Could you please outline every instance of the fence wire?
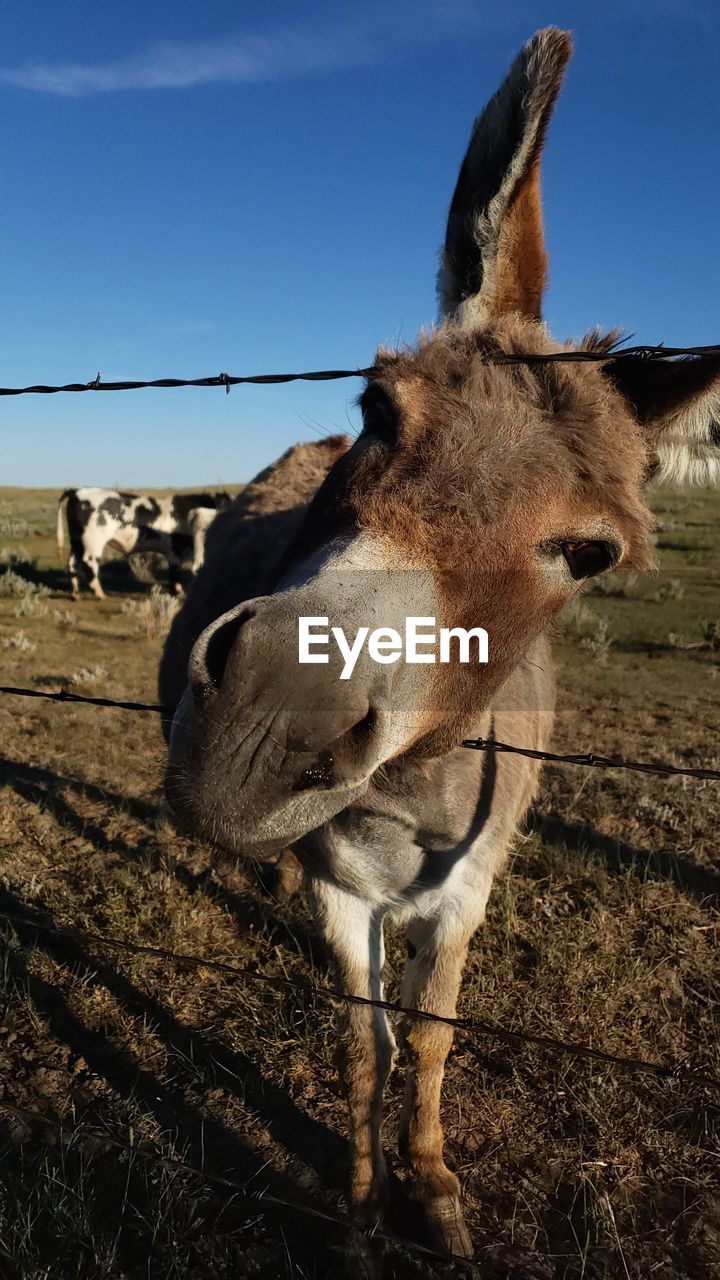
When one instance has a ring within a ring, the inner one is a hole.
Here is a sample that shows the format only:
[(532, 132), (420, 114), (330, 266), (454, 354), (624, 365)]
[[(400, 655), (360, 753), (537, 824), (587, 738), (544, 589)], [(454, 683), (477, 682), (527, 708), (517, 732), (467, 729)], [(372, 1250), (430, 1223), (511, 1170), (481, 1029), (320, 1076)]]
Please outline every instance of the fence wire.
[(447, 1025), (457, 1032), (491, 1038), (515, 1045), (528, 1045), (573, 1057), (596, 1061), (611, 1067), (707, 1087), (720, 1090), (720, 1081), (706, 1074), (690, 1070), (681, 1062), (666, 1064), (615, 1054), (580, 1043), (562, 1040), (547, 1035), (517, 1030), (490, 1021), (446, 1016), (394, 1002), (348, 993), (332, 986), (301, 981), (188, 953), (176, 952), (78, 928), (49, 923), (10, 911), (3, 907), (0, 911), (0, 919), (20, 929), (29, 929), (72, 944), (90, 944), (137, 956), (144, 956), (195, 969), (205, 969), (223, 974), (236, 981), (246, 981), (304, 996), (312, 996), (340, 1004), (376, 1009), (411, 1019)]
[[(675, 776), (684, 776), (699, 780), (720, 781), (720, 770), (700, 767), (680, 766), (660, 762), (656, 763), (634, 761), (592, 753), (562, 754), (521, 747), (492, 739), (476, 738), (464, 740), (461, 745), (465, 748), (497, 753), (514, 754), (537, 760), (595, 768), (629, 770), (666, 777)], [(119, 700), (75, 694), (64, 688), (58, 691), (35, 690), (11, 686), (0, 686), (0, 695), (39, 698), (66, 704), (83, 704), (120, 709), (133, 712), (146, 712), (158, 714), (171, 721), (175, 709), (156, 704)]]
[[(253, 375), (230, 375), (226, 373), (197, 378), (186, 379), (169, 377), (147, 380), (103, 381), (100, 371), (91, 381), (62, 384), (36, 384), (24, 387), (0, 387), (0, 396), (13, 396), (29, 394), (45, 394), (124, 391), (129, 390), (198, 387), (224, 388), (227, 394), (233, 386), (244, 384), (274, 385), (300, 381), (316, 382), (371, 377), (376, 371), (374, 366), (362, 368), (308, 371), (295, 373), (272, 373)], [(492, 352), (484, 356), (485, 363), (538, 365), (549, 363), (577, 363), (608, 362), (623, 359), (640, 359), (651, 362), (685, 359), (694, 360), (718, 359), (720, 355), (720, 344), (686, 347), (668, 347), (662, 344), (639, 345), (602, 351), (566, 350), (548, 353), (514, 353)]]
[(147, 380), (103, 381), (99, 372), (96, 378), (86, 383), (71, 383), (60, 385), (38, 384), (20, 388), (0, 388), (0, 396), (9, 396), (29, 394), (53, 394), (65, 392), (104, 392), (146, 389), (160, 389), (194, 387), (222, 387), (229, 393), (231, 387), (242, 384), (274, 385), (300, 381), (318, 382), (370, 376), (374, 372), (373, 368), (357, 368), (342, 370), (324, 370), (295, 373), (276, 373), (257, 375), (229, 375), (225, 373), (195, 379), (165, 378)]
[(701, 767), (677, 766), (661, 762), (655, 763), (626, 760), (622, 758), (599, 755), (592, 752), (576, 754), (555, 753), (520, 747), (490, 739), (477, 738), (463, 741), (462, 746), (473, 749), (515, 754), (534, 759), (578, 766), (608, 769), (623, 769), (661, 776), (685, 776), (699, 780), (720, 780), (720, 770)]
[(172, 712), (159, 704), (152, 704), (135, 701), (124, 701), (101, 697), (94, 697), (76, 694), (65, 688), (58, 691), (36, 690), (11, 686), (0, 686), (0, 695), (8, 695), (32, 698), (37, 698), (69, 704), (83, 704), (114, 708), (137, 712), (148, 712), (172, 716)]

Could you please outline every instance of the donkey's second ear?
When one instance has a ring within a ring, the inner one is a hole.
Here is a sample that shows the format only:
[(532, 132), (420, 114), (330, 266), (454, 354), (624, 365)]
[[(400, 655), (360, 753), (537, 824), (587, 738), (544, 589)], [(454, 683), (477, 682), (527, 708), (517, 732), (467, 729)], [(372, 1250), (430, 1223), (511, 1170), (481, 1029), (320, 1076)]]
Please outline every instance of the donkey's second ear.
[(441, 314), (463, 325), (485, 320), (492, 316), (514, 311), (539, 320), (546, 277), (546, 260), (541, 213), (539, 164), (545, 131), (562, 81), (563, 71), (571, 52), (571, 36), (553, 27), (536, 33), (517, 57), (504, 84), (476, 121), (452, 201), (438, 279), (438, 292)]
[(603, 373), (621, 394), (633, 415), (643, 428), (647, 438), (651, 475), (658, 480), (678, 484), (687, 483), (720, 484), (720, 356), (659, 361), (647, 360), (631, 355), (619, 355), (603, 365)]

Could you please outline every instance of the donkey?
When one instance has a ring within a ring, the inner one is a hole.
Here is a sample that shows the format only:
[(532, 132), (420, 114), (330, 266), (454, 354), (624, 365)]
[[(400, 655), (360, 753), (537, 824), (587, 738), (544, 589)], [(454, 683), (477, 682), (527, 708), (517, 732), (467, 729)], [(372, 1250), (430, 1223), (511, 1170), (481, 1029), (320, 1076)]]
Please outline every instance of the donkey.
[[(468, 944), (483, 919), (490, 888), (538, 784), (538, 764), (517, 756), (462, 750), (462, 739), (478, 735), (543, 750), (549, 744), (554, 698), (547, 628), (588, 579), (614, 566), (650, 568), (653, 519), (643, 493), (650, 475), (710, 481), (720, 479), (720, 359), (653, 363), (613, 355), (614, 336), (591, 335), (578, 345), (604, 358), (588, 363), (511, 363), (497, 359), (523, 353), (545, 355), (571, 349), (552, 340), (540, 318), (546, 271), (539, 184), (542, 144), (572, 45), (567, 33), (548, 28), (532, 37), (475, 125), (450, 208), (438, 284), (442, 321), (410, 351), (380, 350), (360, 400), (364, 429), (348, 450), (342, 447), (302, 517), (295, 510), (279, 553), (249, 562), (239, 525), (220, 515), (209, 533), (206, 561), (170, 636), (161, 670), (160, 697), (176, 707), (170, 735), (166, 793), (182, 827), (248, 858), (269, 859), (290, 846), (305, 870), (320, 925), (348, 993), (373, 998), (382, 995), (383, 921), (406, 925), (409, 956), (401, 1002), (444, 1017), (454, 1015)], [(445, 1166), (440, 1112), (441, 1082), (453, 1032), (446, 1024), (409, 1019), (399, 1027), (408, 1067), (399, 1145), (428, 1220), (448, 1251), (469, 1257), (473, 1250), (460, 1207), (458, 1178)], [(384, 1012), (350, 1005), (340, 1058), (350, 1117), (352, 1211), (360, 1224), (375, 1225), (383, 1211), (387, 1181), (381, 1141), (382, 1095), (396, 1051)], [(489, 635), (489, 662), (415, 665), (359, 657), (351, 680), (340, 680), (341, 657), (329, 647), (326, 663), (298, 664), (298, 619), (305, 616), (341, 624), (347, 634), (362, 624), (398, 626), (411, 613), (450, 627), (484, 626)]]

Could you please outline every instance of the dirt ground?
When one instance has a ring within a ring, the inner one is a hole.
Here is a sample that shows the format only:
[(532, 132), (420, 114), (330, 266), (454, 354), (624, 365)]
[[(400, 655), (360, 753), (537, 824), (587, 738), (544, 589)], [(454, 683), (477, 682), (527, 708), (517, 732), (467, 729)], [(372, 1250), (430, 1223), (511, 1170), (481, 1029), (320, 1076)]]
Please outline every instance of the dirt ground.
[[(0, 1277), (4, 1280), (238, 1280), (253, 1276), (329, 1280), (353, 1275), (352, 1248), (343, 1231), (266, 1197), (341, 1213), (347, 1151), (344, 1110), (334, 1072), (337, 1014), (325, 1000), (89, 943), (70, 943), (6, 918), (8, 913), (225, 961), (303, 982), (327, 982), (326, 960), (311, 927), (303, 892), (281, 903), (254, 873), (174, 834), (161, 795), (163, 748), (156, 716), (1, 697), (0, 710), (0, 1102), (41, 1114), (50, 1124), (0, 1111)], [(460, 1175), (482, 1275), (489, 1280), (716, 1277), (720, 1272), (717, 906), (720, 888), (719, 784), (548, 765), (542, 794), (506, 874), (494, 885), (487, 924), (473, 945), (460, 1008), (461, 1014), (683, 1068), (715, 1082), (651, 1076), (487, 1036), (459, 1035), (449, 1061), (443, 1098), (448, 1162)], [(622, 574), (585, 596), (557, 635), (560, 705), (554, 748), (720, 768), (720, 499), (707, 492), (656, 491), (660, 574), (642, 579)], [(0, 667), (2, 683), (152, 701), (169, 597), (133, 580), (122, 563), (106, 569), (107, 600), (72, 603), (54, 544), (56, 491), (0, 489)], [(428, 1243), (407, 1196), (395, 1146), (402, 1066), (390, 1086), (385, 1142), (392, 1170), (391, 1229), (406, 1239)], [(400, 1247), (387, 1247), (384, 1274), (402, 1280), (464, 1273)], [(404, 940), (392, 935), (389, 947), (389, 996), (396, 996)]]

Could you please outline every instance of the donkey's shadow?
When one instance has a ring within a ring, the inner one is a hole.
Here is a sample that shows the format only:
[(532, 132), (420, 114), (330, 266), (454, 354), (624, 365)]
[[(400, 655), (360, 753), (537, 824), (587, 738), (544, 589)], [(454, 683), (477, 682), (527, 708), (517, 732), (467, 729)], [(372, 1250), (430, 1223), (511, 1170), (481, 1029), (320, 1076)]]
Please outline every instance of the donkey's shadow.
[(141, 862), (153, 870), (171, 874), (191, 894), (202, 894), (210, 901), (226, 910), (242, 933), (261, 933), (267, 942), (301, 954), (312, 966), (325, 965), (325, 952), (319, 938), (296, 918), (290, 922), (272, 899), (273, 879), (257, 872), (258, 884), (265, 892), (230, 889), (216, 872), (216, 857), (203, 871), (196, 873), (180, 861), (168, 862), (159, 852), (151, 828), (139, 842), (133, 844), (117, 836), (109, 836), (98, 823), (81, 813), (64, 793), (69, 792), (115, 811), (125, 813), (142, 823), (151, 824), (164, 816), (166, 811), (163, 803), (125, 796), (95, 784), (57, 774), (41, 766), (0, 758), (0, 786), (8, 786), (28, 802), (49, 813), (62, 830), (93, 845), (96, 851), (107, 857), (116, 857), (128, 862)]
[[(23, 949), (10, 951), (11, 976), (24, 990), (55, 1041), (66, 1045), (76, 1063), (81, 1059), (92, 1076), (106, 1082), (113, 1094), (148, 1115), (185, 1155), (185, 1161), (240, 1183), (256, 1184), (256, 1189), (302, 1207), (314, 1204), (294, 1177), (269, 1165), (265, 1150), (254, 1148), (194, 1100), (190, 1082), (183, 1078), (183, 1063), (199, 1067), (227, 1094), (235, 1097), (261, 1121), (266, 1131), (292, 1155), (322, 1175), (345, 1164), (347, 1146), (337, 1135), (299, 1110), (284, 1091), (270, 1085), (247, 1055), (228, 1048), (219, 1038), (183, 1024), (165, 1005), (78, 942), (52, 936), (16, 919), (11, 926)], [(149, 1026), (172, 1055), (171, 1083), (137, 1062), (132, 1052), (115, 1044), (106, 1033), (87, 1027), (69, 1004), (59, 986), (26, 967), (22, 954), (30, 946), (40, 951), (57, 965), (70, 966), (87, 991), (107, 990), (127, 1014)], [(292, 1223), (294, 1241), (301, 1234), (297, 1253), (308, 1261), (332, 1254), (312, 1220), (280, 1207), (273, 1209), (271, 1232)], [(33, 907), (3, 889), (0, 893), (0, 914), (33, 919)], [(133, 1250), (133, 1233), (120, 1233), (120, 1246)], [(117, 1222), (97, 1223), (105, 1235)], [(239, 1195), (229, 1188), (222, 1198), (237, 1200)], [(126, 1258), (127, 1264), (137, 1266), (139, 1258)]]

